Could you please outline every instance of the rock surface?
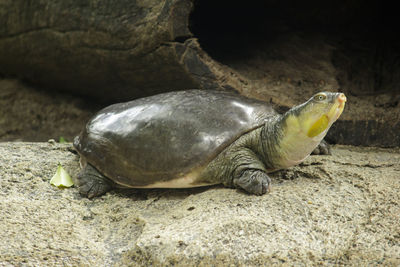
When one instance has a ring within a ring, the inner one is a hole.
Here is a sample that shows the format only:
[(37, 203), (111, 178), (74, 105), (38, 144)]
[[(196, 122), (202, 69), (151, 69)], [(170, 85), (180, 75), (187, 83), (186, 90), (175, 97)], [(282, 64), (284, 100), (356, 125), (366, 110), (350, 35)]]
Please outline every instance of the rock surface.
[(2, 235), (0, 246), (0, 266), (43, 266), (50, 265), (83, 266), (193, 266), (266, 266), (271, 264), (286, 265), (348, 265), (361, 266), (372, 265), (399, 266), (400, 262), (400, 150), (335, 146), (332, 156), (311, 156), (302, 165), (275, 175), (272, 192), (260, 197), (248, 195), (241, 191), (218, 186), (183, 190), (117, 190), (93, 200), (81, 198), (76, 188), (58, 189), (48, 183), (55, 171), (59, 161), (73, 177), (79, 171), (78, 156), (69, 150), (70, 146), (50, 143), (0, 143), (0, 231)]

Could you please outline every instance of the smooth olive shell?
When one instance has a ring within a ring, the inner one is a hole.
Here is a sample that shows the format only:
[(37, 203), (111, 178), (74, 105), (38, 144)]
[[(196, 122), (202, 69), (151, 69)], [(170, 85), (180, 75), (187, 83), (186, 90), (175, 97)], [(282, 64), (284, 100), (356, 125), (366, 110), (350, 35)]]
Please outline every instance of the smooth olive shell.
[(181, 177), (195, 170), (200, 170), (224, 149), (242, 135), (264, 124), (267, 118), (277, 114), (268, 103), (225, 92), (206, 90), (188, 90), (167, 93), (109, 106), (100, 111), (87, 123), (86, 127), (75, 140), (74, 145), (82, 157), (109, 178), (120, 184), (133, 187), (149, 185), (156, 182), (165, 181)]

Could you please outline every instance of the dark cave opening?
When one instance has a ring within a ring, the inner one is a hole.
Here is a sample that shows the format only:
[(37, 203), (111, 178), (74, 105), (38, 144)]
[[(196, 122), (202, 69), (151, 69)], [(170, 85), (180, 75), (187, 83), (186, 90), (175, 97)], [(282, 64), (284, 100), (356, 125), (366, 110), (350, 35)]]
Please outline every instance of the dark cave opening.
[(229, 66), (233, 62), (245, 60), (253, 53), (258, 53), (261, 46), (283, 35), (293, 33), (304, 33), (317, 38), (323, 38), (333, 47), (332, 62), (338, 71), (336, 76), (341, 88), (348, 93), (358, 96), (386, 93), (396, 94), (400, 93), (400, 39), (395, 6), (375, 0), (365, 1), (358, 0), (348, 1), (259, 1), (245, 2), (200, 0), (195, 2), (194, 8), (190, 18), (190, 29), (199, 42), (202, 48), (214, 59)]

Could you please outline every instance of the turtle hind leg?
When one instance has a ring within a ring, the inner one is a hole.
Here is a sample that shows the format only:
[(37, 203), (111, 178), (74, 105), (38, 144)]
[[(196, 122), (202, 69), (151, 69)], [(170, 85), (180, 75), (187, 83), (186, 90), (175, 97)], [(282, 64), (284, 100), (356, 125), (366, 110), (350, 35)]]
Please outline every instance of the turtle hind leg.
[(77, 184), (79, 188), (79, 192), (81, 195), (90, 199), (97, 196), (100, 196), (111, 190), (113, 187), (113, 182), (99, 172), (90, 164), (86, 164), (86, 165), (81, 171), (78, 175)]

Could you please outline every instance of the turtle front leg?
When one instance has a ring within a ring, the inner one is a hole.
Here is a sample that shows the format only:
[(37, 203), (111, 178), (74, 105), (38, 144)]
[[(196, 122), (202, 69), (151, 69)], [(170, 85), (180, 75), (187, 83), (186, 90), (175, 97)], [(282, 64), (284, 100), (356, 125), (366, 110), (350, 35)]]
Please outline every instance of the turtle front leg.
[(246, 146), (243, 145), (244, 142), (237, 142), (220, 154), (209, 164), (199, 176), (198, 182), (201, 184), (216, 184), (221, 183), (230, 188), (240, 188), (251, 194), (260, 195), (264, 194), (268, 192), (272, 181), (266, 173), (266, 169), (264, 164), (253, 151)]
[(241, 173), (241, 175), (236, 178), (234, 178), (233, 183), (235, 187), (241, 188), (248, 192), (249, 193), (257, 195), (262, 195), (270, 191), (270, 187), (271, 181), (270, 177), (263, 171), (255, 169), (247, 169)]
[(104, 176), (100, 173), (91, 165), (87, 164), (78, 175), (77, 184), (79, 188), (79, 192), (81, 195), (90, 199), (97, 196), (100, 196), (111, 190), (113, 187), (113, 182)]
[(331, 151), (330, 146), (325, 140), (322, 140), (318, 146), (313, 150), (312, 154), (315, 155), (331, 155)]
[(258, 195), (262, 195), (270, 191), (271, 179), (266, 173), (265, 166), (254, 152), (246, 147), (245, 148), (241, 148), (234, 152), (230, 153), (233, 170), (231, 174), (233, 187), (244, 189), (247, 193)]

